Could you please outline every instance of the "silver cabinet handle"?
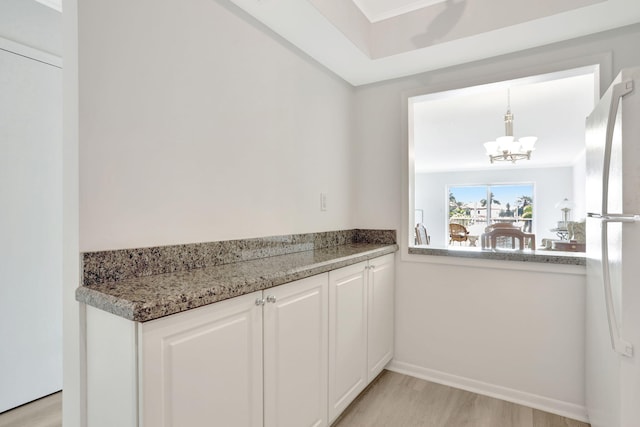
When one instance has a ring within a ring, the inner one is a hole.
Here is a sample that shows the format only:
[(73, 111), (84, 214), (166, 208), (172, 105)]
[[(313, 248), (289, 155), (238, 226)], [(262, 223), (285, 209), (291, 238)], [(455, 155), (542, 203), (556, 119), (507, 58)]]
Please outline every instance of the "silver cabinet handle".
[(256, 307), (257, 306), (261, 306), (265, 304), (265, 299), (261, 298), (257, 298), (255, 302)]
[(276, 303), (277, 300), (275, 296), (271, 295), (269, 295), (268, 297), (267, 295), (266, 302), (271, 303)]

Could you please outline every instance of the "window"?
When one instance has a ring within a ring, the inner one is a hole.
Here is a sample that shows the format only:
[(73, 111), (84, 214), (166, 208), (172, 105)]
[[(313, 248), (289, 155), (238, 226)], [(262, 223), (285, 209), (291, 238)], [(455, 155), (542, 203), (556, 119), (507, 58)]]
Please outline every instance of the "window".
[(486, 226), (499, 222), (509, 222), (527, 232), (533, 231), (534, 186), (531, 182), (520, 184), (503, 184), (458, 186), (448, 186), (447, 197), (445, 202), (448, 209), (448, 223), (456, 223), (464, 226), (472, 236), (480, 236)]

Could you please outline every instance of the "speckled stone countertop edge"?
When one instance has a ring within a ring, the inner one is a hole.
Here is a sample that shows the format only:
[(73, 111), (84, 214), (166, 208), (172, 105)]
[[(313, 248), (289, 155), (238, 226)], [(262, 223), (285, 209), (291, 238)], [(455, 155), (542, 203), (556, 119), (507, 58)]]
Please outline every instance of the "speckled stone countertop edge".
[(441, 248), (409, 247), (409, 254), (455, 257), (464, 258), (497, 260), (531, 262), (553, 264), (586, 266), (586, 255), (583, 253), (564, 253), (561, 255), (547, 251), (525, 251), (521, 252), (517, 251), (511, 252), (512, 251), (476, 250), (472, 251), (452, 250)]
[[(109, 294), (108, 289), (100, 290), (101, 286), (82, 286), (76, 289), (76, 300), (80, 302), (132, 321), (144, 322), (196, 308), (231, 298), (266, 289), (309, 277), (392, 253), (398, 250), (398, 244), (385, 245), (346, 256), (338, 256), (332, 259), (316, 262), (266, 274), (257, 273), (243, 276), (239, 286), (225, 286), (214, 281), (206, 286), (195, 289), (188, 296), (182, 295), (173, 295), (168, 298), (161, 297), (148, 300), (133, 298), (124, 298)], [(174, 276), (166, 274), (144, 277), (146, 281)], [(227, 268), (241, 267), (251, 261), (245, 261), (232, 264), (228, 264)], [(120, 286), (116, 281), (109, 286)], [(125, 286), (132, 280), (120, 283)]]
[(126, 301), (111, 295), (106, 294), (97, 290), (86, 287), (80, 287), (76, 289), (76, 300), (90, 306), (97, 308), (115, 315), (132, 321), (136, 316), (136, 302)]
[(82, 285), (93, 285), (167, 273), (174, 273), (257, 259), (346, 245), (353, 243), (384, 244), (393, 244), (397, 243), (395, 230), (351, 229), (310, 233), (270, 236), (233, 240), (165, 245), (161, 246), (82, 252)]

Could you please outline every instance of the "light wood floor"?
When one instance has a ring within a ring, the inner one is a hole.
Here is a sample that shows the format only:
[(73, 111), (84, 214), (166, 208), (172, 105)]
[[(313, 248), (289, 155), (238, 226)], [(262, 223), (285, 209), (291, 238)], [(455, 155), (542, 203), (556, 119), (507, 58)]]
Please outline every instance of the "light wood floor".
[(510, 427), (588, 427), (588, 424), (544, 412), (512, 403), (445, 386), (385, 370), (378, 379), (362, 394), (353, 403), (331, 427)]
[(0, 414), (0, 427), (62, 427), (62, 392), (58, 392), (11, 410), (4, 412)]
[[(519, 405), (418, 379), (385, 370), (381, 375), (344, 413), (333, 425), (333, 427), (589, 427), (587, 424)], [(31, 403), (0, 414), (0, 427), (62, 427), (61, 419), (62, 393), (56, 393)]]

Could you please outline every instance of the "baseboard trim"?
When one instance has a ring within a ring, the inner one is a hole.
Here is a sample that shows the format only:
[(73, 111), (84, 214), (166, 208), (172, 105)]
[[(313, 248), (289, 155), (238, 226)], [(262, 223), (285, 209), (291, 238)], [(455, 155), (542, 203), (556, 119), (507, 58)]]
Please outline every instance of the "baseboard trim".
[(472, 379), (451, 374), (399, 361), (394, 359), (386, 366), (388, 370), (445, 385), (530, 407), (580, 421), (589, 422), (587, 414), (586, 407), (554, 399)]

